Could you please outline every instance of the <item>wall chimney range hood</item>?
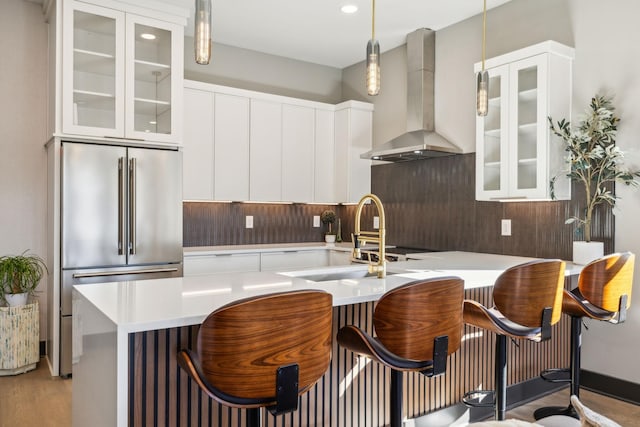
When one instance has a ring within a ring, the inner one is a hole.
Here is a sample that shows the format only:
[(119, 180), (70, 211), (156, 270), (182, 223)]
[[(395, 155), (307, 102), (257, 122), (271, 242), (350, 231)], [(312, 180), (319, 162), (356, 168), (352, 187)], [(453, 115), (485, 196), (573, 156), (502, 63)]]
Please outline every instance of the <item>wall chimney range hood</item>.
[(361, 155), (361, 158), (394, 162), (406, 161), (437, 157), (448, 156), (462, 153), (461, 149), (434, 131), (434, 84), (435, 62), (435, 32), (429, 29), (421, 28), (407, 35), (407, 132)]

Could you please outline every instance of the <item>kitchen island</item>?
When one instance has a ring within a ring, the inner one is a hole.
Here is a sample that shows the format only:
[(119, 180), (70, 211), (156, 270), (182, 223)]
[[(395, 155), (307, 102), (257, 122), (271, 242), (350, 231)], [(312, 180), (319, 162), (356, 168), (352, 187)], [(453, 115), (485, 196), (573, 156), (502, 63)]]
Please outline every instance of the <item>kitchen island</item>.
[[(487, 305), (491, 303), (492, 284), (501, 272), (530, 258), (461, 252), (439, 252), (424, 255), (418, 260), (389, 264), (387, 278), (363, 277), (312, 282), (303, 278), (322, 273), (353, 273), (367, 268), (360, 265), (278, 273), (272, 272), (235, 273), (180, 278), (106, 283), (74, 287), (74, 349), (72, 414), (74, 426), (135, 426), (158, 425), (185, 426), (213, 425), (220, 426), (243, 425), (244, 411), (223, 407), (203, 394), (178, 367), (175, 357), (180, 348), (194, 348), (198, 326), (210, 312), (233, 301), (261, 294), (306, 289), (322, 289), (332, 294), (334, 307), (334, 331), (346, 324), (356, 324), (370, 332), (374, 303), (387, 291), (413, 280), (454, 275), (465, 280), (465, 296)], [(389, 375), (385, 368), (373, 365), (338, 347), (334, 341), (333, 358), (329, 370), (313, 389), (301, 398), (299, 411), (276, 418), (266, 415), (264, 426), (287, 425), (383, 426), (388, 419), (387, 399)], [(449, 357), (446, 375), (432, 379), (410, 373), (405, 380), (405, 414), (411, 418), (456, 404), (465, 391), (493, 386), (493, 336), (466, 326), (464, 341), (460, 350)], [(524, 343), (510, 356), (509, 386), (535, 378), (543, 368), (568, 365), (568, 328), (564, 321), (554, 328), (553, 340), (540, 344)], [(579, 269), (568, 264), (567, 275), (577, 274)]]

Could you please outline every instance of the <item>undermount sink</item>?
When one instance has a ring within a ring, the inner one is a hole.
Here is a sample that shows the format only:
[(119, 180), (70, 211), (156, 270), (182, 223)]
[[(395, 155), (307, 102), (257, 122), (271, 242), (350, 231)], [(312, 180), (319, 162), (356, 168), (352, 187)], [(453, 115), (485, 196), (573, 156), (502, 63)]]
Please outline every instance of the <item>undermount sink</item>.
[(330, 281), (334, 280), (349, 279), (353, 279), (369, 277), (377, 277), (377, 273), (369, 273), (366, 269), (361, 271), (339, 272), (316, 273), (314, 274), (296, 276), (296, 277), (307, 280), (317, 282)]
[[(310, 271), (301, 271), (280, 273), (289, 276), (315, 282), (320, 282), (347, 279), (358, 279), (372, 277), (377, 277), (377, 273), (370, 273), (367, 268), (363, 268), (363, 266), (358, 266), (358, 268), (349, 267), (345, 268), (327, 268), (325, 271), (317, 269)], [(388, 271), (386, 275), (390, 275)]]

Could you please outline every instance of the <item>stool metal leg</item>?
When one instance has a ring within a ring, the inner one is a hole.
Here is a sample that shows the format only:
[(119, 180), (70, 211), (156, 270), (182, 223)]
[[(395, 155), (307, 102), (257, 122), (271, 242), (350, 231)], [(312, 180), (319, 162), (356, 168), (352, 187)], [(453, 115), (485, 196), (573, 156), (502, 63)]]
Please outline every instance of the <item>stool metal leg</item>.
[(506, 386), (507, 364), (507, 337), (504, 335), (496, 335), (495, 360), (495, 420), (504, 420), (506, 416)]
[(402, 397), (403, 375), (402, 371), (391, 369), (390, 400), (390, 427), (402, 427)]
[[(581, 335), (582, 317), (571, 316), (571, 323), (570, 350), (571, 354), (570, 367), (570, 393), (579, 397), (580, 379), (581, 355), (581, 343), (582, 345)], [(534, 411), (534, 418), (538, 420), (555, 415), (564, 415), (579, 419), (577, 412), (570, 403), (567, 407), (561, 407), (557, 406), (540, 408)]]

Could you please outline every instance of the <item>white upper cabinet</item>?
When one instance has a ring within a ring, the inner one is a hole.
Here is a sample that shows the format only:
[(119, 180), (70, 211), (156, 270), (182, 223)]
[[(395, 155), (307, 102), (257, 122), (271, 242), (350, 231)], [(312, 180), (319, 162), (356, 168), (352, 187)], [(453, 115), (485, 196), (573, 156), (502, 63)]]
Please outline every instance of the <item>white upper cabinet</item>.
[[(315, 203), (335, 203), (356, 202), (365, 194), (370, 192), (370, 160), (359, 159), (360, 154), (370, 150), (372, 141), (372, 104), (352, 101), (334, 105), (185, 80), (184, 196), (186, 200), (198, 200)], [(207, 92), (213, 100), (213, 105), (206, 96)]]
[(313, 202), (314, 176), (315, 108), (283, 104), (282, 109), (283, 116), (282, 135), (282, 200), (293, 202)]
[[(549, 181), (564, 168), (564, 148), (550, 133), (547, 117), (551, 116), (555, 119), (570, 118), (571, 112), (572, 64), (573, 49), (555, 42), (548, 41), (536, 45), (487, 60), (485, 66), (489, 74), (489, 112), (487, 117), (476, 117), (476, 200), (550, 200)], [(561, 199), (570, 199), (570, 182), (561, 177), (556, 184), (556, 198)], [(481, 70), (481, 64), (476, 64), (475, 71)]]
[(333, 111), (317, 109), (315, 113), (315, 145), (314, 186), (314, 201), (320, 203), (329, 203), (338, 202), (335, 191), (335, 114)]
[(217, 93), (215, 95), (214, 134), (213, 142), (214, 146), (214, 199), (224, 201), (244, 201), (249, 200), (249, 146), (250, 100), (246, 97)]
[(250, 201), (278, 201), (282, 199), (282, 106), (279, 102), (251, 99), (250, 126)]
[(356, 203), (366, 194), (371, 193), (371, 182), (370, 178), (371, 160), (361, 159), (360, 155), (370, 150), (372, 145), (372, 108), (370, 104), (350, 101), (338, 105), (335, 119), (335, 198), (341, 202)]
[(184, 88), (184, 130), (183, 153), (183, 198), (187, 200), (213, 200), (213, 181), (214, 150), (213, 139), (214, 96), (211, 92), (188, 88)]
[(62, 133), (69, 135), (81, 135), (132, 139), (170, 143), (178, 143), (182, 135), (183, 25), (152, 18), (141, 15), (145, 10), (138, 7), (134, 8), (137, 13), (118, 10), (117, 4), (105, 0), (102, 4), (108, 7), (76, 1), (63, 1), (61, 94), (62, 92)]

